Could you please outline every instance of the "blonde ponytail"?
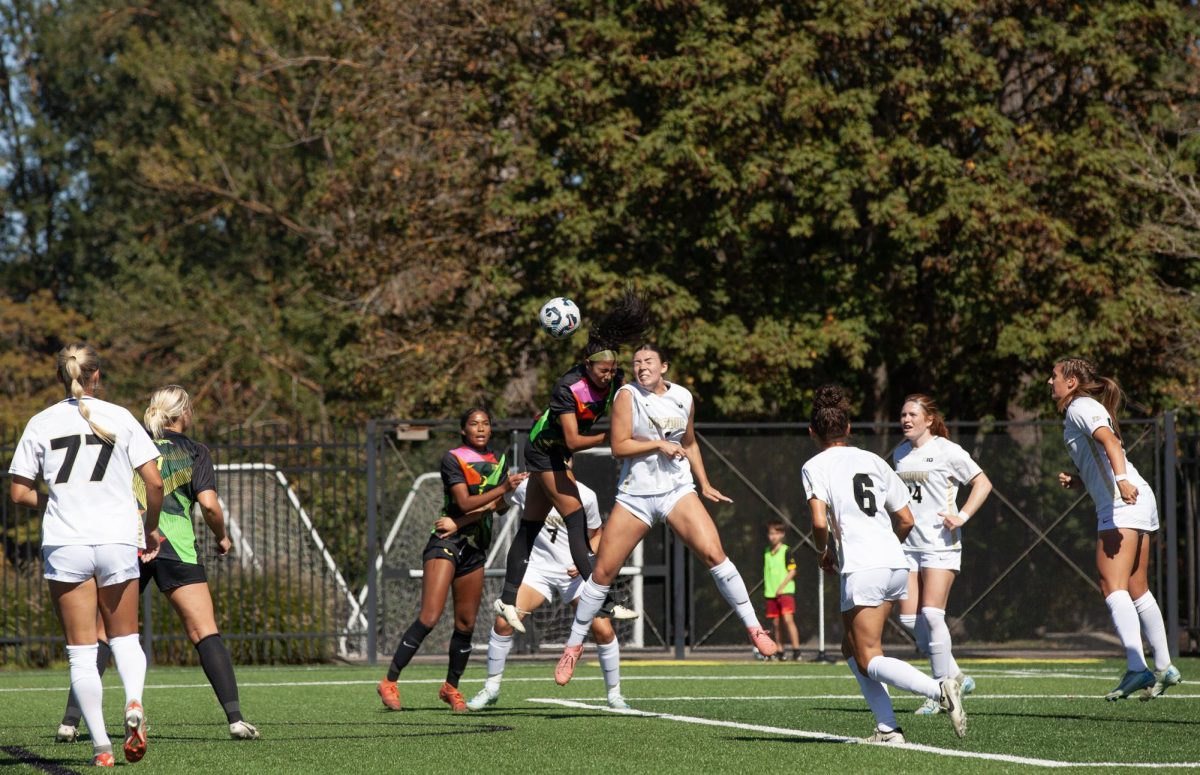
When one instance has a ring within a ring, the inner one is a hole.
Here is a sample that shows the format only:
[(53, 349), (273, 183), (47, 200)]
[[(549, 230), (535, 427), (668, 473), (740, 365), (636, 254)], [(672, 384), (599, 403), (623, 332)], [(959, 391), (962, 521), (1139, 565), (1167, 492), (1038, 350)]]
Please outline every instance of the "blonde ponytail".
[(70, 397), (75, 398), (80, 415), (88, 424), (94, 435), (108, 444), (114, 444), (116, 439), (115, 434), (99, 425), (91, 419), (91, 413), (83, 399), (85, 397), (84, 382), (90, 382), (99, 368), (99, 355), (92, 346), (84, 343), (77, 343), (66, 346), (58, 353), (57, 360), (58, 375)]
[(173, 424), (187, 411), (191, 408), (190, 398), (185, 389), (178, 385), (168, 385), (158, 390), (152, 395), (147, 409), (144, 415), (144, 425), (155, 439), (161, 438), (166, 427)]

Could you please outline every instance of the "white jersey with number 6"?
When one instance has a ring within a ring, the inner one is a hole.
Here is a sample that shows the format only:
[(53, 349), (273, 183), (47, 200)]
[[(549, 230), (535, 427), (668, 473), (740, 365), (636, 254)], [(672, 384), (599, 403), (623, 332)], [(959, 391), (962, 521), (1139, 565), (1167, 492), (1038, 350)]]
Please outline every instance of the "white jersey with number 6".
[(901, 544), (892, 529), (890, 514), (909, 504), (909, 493), (903, 482), (882, 458), (868, 451), (848, 446), (834, 446), (826, 449), (805, 463), (802, 472), (806, 498), (821, 500), (827, 505), (831, 539), (836, 542), (837, 569), (843, 574), (873, 568), (904, 569), (908, 567)]
[(119, 406), (91, 397), (84, 397), (93, 421), (116, 436), (115, 445), (105, 444), (96, 436), (80, 413), (75, 399), (67, 399), (35, 415), (26, 426), (9, 469), (10, 474), (33, 480), (43, 476), (49, 485), (49, 498), (42, 526), (42, 546), (121, 544), (139, 546), (143, 544), (142, 525), (132, 486), (133, 470), (160, 456), (156, 445), (130, 412)]
[(958, 513), (957, 498), (958, 490), (981, 473), (981, 469), (961, 446), (943, 437), (935, 436), (919, 448), (914, 448), (911, 442), (906, 440), (897, 447), (893, 455), (896, 471), (907, 486), (911, 497), (910, 506), (915, 524), (904, 545), (907, 551), (917, 552), (961, 550), (961, 531), (945, 529), (941, 513)]
[[(537, 565), (554, 572), (563, 572), (574, 564), (568, 543), (565, 523), (558, 511), (551, 508), (545, 522), (536, 539), (529, 560), (529, 567)], [(586, 515), (586, 524), (589, 531), (599, 528), (603, 525), (598, 506), (598, 498), (593, 490), (580, 482), (576, 482)], [(523, 511), (525, 506), (528, 480), (524, 480), (512, 493), (505, 496), (507, 501)]]

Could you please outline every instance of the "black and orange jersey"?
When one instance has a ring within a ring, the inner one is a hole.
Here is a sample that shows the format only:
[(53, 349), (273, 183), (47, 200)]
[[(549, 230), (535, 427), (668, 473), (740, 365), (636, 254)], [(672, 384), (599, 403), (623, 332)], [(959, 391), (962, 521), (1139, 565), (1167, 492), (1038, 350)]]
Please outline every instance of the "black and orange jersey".
[[(440, 515), (455, 518), (464, 516), (451, 494), (452, 487), (457, 484), (466, 484), (469, 495), (477, 495), (497, 487), (507, 477), (507, 463), (505, 454), (498, 456), (489, 448), (482, 452), (465, 445), (447, 452), (442, 461), (440, 472), (444, 491), (444, 504)], [(492, 535), (492, 514), (488, 513), (480, 520), (459, 530), (458, 534), (478, 549), (485, 550), (489, 547)]]
[(568, 413), (576, 414), (579, 433), (588, 434), (596, 422), (608, 412), (618, 389), (624, 384), (623, 370), (617, 369), (607, 390), (595, 386), (588, 377), (585, 364), (578, 364), (561, 377), (557, 382), (552, 392), (549, 408), (538, 418), (529, 434), (530, 443), (544, 451), (557, 447), (565, 447), (560, 415)]

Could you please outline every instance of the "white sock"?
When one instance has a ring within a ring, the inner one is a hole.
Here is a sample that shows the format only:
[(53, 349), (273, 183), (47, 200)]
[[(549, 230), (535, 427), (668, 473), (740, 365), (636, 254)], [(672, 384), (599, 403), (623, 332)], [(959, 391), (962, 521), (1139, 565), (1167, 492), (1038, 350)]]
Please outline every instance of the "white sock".
[(851, 657), (847, 663), (851, 671), (858, 683), (862, 694), (866, 700), (875, 718), (877, 728), (887, 733), (899, 728), (892, 702), (886, 686), (878, 681), (862, 674), (855, 659)]
[(1143, 671), (1147, 669), (1142, 647), (1139, 615), (1127, 590), (1118, 590), (1111, 593), (1105, 601), (1110, 611), (1117, 634), (1125, 649), (1126, 653), (1128, 670)]
[(125, 704), (134, 701), (141, 703), (144, 688), (147, 665), (146, 657), (140, 645), (140, 636), (136, 633), (128, 635), (110, 638), (110, 647), (125, 689)]
[(95, 750), (100, 752), (106, 745), (111, 751), (111, 743), (104, 725), (102, 700), (103, 688), (97, 667), (98, 644), (87, 645), (67, 645), (69, 665), (70, 684), (80, 708)]
[(733, 608), (745, 626), (750, 630), (761, 626), (749, 597), (747, 589), (742, 577), (731, 559), (727, 557), (725, 561), (711, 568), (710, 572), (720, 592), (729, 605)]
[(609, 695), (620, 694), (620, 653), (618, 640), (614, 638), (610, 643), (597, 645), (599, 661), (603, 674), (605, 684)]
[(928, 621), (922, 616), (918, 616), (915, 626), (915, 630), (918, 650), (922, 655), (929, 655), (929, 646), (931, 638)]
[(899, 620), (901, 625), (909, 635), (913, 637), (915, 642), (917, 639), (916, 625), (917, 621), (917, 614), (899, 614)]
[(926, 675), (908, 663), (901, 660), (881, 655), (873, 658), (867, 667), (867, 675), (876, 681), (894, 686), (898, 688), (936, 700), (941, 699), (941, 689), (938, 681)]
[(609, 586), (596, 584), (590, 577), (581, 588), (570, 633), (566, 643), (567, 646), (578, 646), (582, 645), (590, 629), (592, 620), (603, 605), (609, 591)]
[(498, 693), (506, 663), (507, 657), (511, 650), (513, 643), (513, 635), (504, 636), (499, 635), (494, 627), (490, 633), (487, 654), (487, 669), (488, 677), (486, 681), (486, 688)]
[(1171, 659), (1166, 630), (1162, 614), (1156, 600), (1151, 592), (1147, 592), (1133, 602), (1139, 617), (1142, 634), (1151, 646), (1156, 670), (1161, 672), (1171, 665)]
[(951, 636), (945, 621), (945, 610), (928, 606), (921, 609), (922, 617), (926, 620), (929, 631), (929, 648), (930, 662), (934, 678), (938, 680), (957, 675), (957, 671), (952, 673)]

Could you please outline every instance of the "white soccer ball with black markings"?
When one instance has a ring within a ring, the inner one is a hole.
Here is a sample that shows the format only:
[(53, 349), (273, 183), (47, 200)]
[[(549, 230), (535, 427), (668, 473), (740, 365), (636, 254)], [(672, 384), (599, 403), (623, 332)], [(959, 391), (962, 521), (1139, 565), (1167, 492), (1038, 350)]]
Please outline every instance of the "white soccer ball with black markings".
[(557, 297), (550, 300), (543, 305), (539, 314), (539, 321), (544, 331), (554, 338), (564, 338), (569, 336), (577, 330), (581, 321), (581, 314), (578, 306), (570, 299), (563, 297)]

